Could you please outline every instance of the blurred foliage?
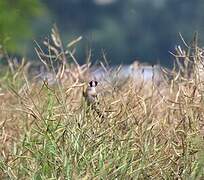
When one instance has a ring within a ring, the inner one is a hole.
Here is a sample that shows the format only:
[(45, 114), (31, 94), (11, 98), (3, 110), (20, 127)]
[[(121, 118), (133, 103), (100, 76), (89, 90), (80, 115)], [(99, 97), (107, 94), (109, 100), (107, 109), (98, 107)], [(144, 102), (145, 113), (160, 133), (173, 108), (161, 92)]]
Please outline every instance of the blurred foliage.
[[(148, 61), (153, 64), (159, 62), (164, 65), (169, 65), (171, 61), (167, 59), (171, 58), (168, 51), (174, 49), (174, 45), (180, 41), (179, 34), (180, 32), (186, 40), (190, 41), (195, 31), (202, 33), (204, 29), (203, 23), (204, 13), (204, 0), (199, 0), (195, 1), (177, 0), (116, 0), (111, 3), (102, 5), (98, 3), (103, 1), (101, 0), (61, 0), (60, 2), (55, 0), (45, 0), (46, 3), (50, 10), (55, 16), (55, 20), (65, 37), (69, 37), (73, 35), (77, 36), (82, 35), (84, 38), (83, 47), (86, 47), (88, 43), (90, 48), (92, 48), (95, 60), (102, 56), (101, 49), (105, 50), (107, 57), (113, 64), (121, 63), (129, 63), (134, 60), (137, 59)], [(204, 35), (199, 34), (199, 39), (204, 40)], [(84, 59), (81, 53), (79, 59)]]
[[(198, 31), (200, 40), (204, 42), (204, 36), (202, 33), (204, 29), (203, 23), (204, 13), (204, 0), (198, 0), (194, 1), (186, 0), (99, 0), (40, 0), (49, 11), (49, 14), (35, 21), (29, 18), (39, 14), (39, 8), (41, 8), (39, 1), (33, 0), (9, 0), (5, 1), (0, 1), (0, 31), (1, 37), (5, 37), (1, 41), (13, 50), (21, 48), (15, 43), (31, 35), (31, 26), (37, 36), (32, 38), (37, 40), (49, 33), (51, 28), (51, 24), (56, 23), (59, 29), (65, 44), (77, 37), (83, 36), (83, 40), (79, 44), (77, 51), (77, 57), (81, 62), (85, 62), (86, 51), (92, 48), (92, 60), (102, 60), (102, 50), (104, 51), (108, 59), (112, 64), (125, 63), (130, 63), (136, 59), (147, 61), (152, 64), (160, 62), (163, 65), (169, 65), (171, 61), (169, 60), (171, 56), (169, 53), (180, 40), (179, 33), (181, 33), (187, 42), (191, 40), (195, 31)], [(29, 50), (33, 48), (30, 43)]]
[(37, 16), (40, 15), (41, 11), (41, 5), (39, 1), (37, 0), (1, 0), (0, 3), (0, 44), (4, 46), (3, 47), (12, 52), (18, 52), (22, 51), (23, 45), (25, 43), (23, 43), (26, 39), (31, 38), (32, 32), (32, 19)]

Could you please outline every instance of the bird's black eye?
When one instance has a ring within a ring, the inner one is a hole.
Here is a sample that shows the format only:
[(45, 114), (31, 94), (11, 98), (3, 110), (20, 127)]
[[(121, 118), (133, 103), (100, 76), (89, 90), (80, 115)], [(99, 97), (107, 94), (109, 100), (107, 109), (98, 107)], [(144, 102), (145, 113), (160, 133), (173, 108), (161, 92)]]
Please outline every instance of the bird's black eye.
[(95, 86), (99, 85), (98, 84), (97, 80), (96, 82), (95, 80)]
[(89, 84), (90, 87), (93, 87), (93, 81), (90, 81)]

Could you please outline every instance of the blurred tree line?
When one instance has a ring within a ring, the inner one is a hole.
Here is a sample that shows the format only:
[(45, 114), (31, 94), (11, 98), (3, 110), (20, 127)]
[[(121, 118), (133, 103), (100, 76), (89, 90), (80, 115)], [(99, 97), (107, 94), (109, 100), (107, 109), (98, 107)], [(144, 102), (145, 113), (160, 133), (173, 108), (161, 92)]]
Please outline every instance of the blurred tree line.
[(40, 15), (41, 9), (40, 2), (37, 0), (0, 0), (0, 45), (12, 52), (18, 52), (22, 51), (23, 47), (23, 44), (27, 39), (31, 37), (33, 32), (31, 27), (32, 23), (32, 18), (33, 18)]
[[(66, 43), (79, 36), (83, 36), (83, 40), (79, 44), (77, 48), (79, 62), (84, 62), (87, 50), (91, 48), (93, 55), (93, 60), (102, 60), (102, 51), (106, 53), (107, 58), (112, 64), (123, 63), (130, 63), (136, 59), (147, 61), (152, 64), (160, 62), (163, 66), (171, 64), (169, 50), (173, 50), (175, 45), (181, 42), (178, 34), (180, 32), (187, 41), (190, 41), (195, 31), (198, 31), (201, 42), (204, 40), (203, 32), (204, 28), (203, 20), (204, 16), (204, 0), (140, 0), (90, 0), (41, 0), (41, 4), (36, 0), (0, 0), (0, 36), (4, 37), (3, 42), (7, 42), (8, 36), (13, 43), (10, 49), (15, 49), (14, 47), (20, 47), (19, 44), (27, 35), (29, 29), (33, 31), (36, 39), (42, 38), (42, 34), (49, 34), (52, 24), (56, 23), (62, 35), (64, 42)], [(50, 13), (44, 13), (39, 19), (30, 19), (34, 16), (38, 15), (39, 9)]]

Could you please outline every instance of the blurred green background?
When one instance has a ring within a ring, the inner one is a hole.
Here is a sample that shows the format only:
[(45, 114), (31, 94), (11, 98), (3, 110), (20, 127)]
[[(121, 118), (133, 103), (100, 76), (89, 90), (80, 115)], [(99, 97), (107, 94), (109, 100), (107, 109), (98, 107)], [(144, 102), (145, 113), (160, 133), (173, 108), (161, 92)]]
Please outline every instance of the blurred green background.
[(191, 40), (195, 31), (198, 32), (201, 45), (204, 39), (204, 1), (202, 0), (0, 0), (0, 44), (7, 49), (10, 53), (28, 57), (35, 60), (33, 39), (41, 42), (45, 37), (49, 37), (50, 31), (55, 22), (58, 27), (65, 44), (77, 37), (82, 36), (83, 38), (77, 47), (77, 59), (83, 64), (88, 50), (92, 48), (93, 61), (102, 60), (102, 52), (105, 52), (108, 61), (114, 64), (128, 64), (137, 59), (153, 64), (160, 63), (168, 67), (171, 63), (171, 56), (168, 51), (172, 51), (177, 44), (182, 44), (179, 35), (179, 31), (188, 43)]

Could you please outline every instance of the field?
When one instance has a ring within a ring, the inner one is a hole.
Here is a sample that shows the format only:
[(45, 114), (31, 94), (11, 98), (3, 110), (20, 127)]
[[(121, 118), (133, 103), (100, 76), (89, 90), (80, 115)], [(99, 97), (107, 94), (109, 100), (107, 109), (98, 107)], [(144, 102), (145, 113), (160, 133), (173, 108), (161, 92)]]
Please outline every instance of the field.
[[(73, 54), (68, 53), (72, 60), (72, 65), (65, 63), (66, 53), (57, 34), (53, 31), (52, 39), (60, 52), (54, 52), (61, 54), (54, 57), (59, 61), (52, 61), (53, 46), (45, 43), (48, 47), (49, 57), (45, 62), (42, 57), (42, 51), (38, 45), (37, 50), (39, 58), (46, 67), (55, 71), (55, 66), (59, 67), (56, 73), (56, 82), (52, 85), (45, 81), (40, 83), (29, 77), (27, 63), (16, 64), (9, 61), (11, 67), (2, 72), (0, 78), (0, 179), (110, 179), (199, 179), (204, 178), (203, 168), (204, 164), (204, 144), (203, 140), (204, 130), (204, 101), (203, 66), (203, 50), (197, 46), (196, 40), (190, 45), (184, 44), (184, 50), (179, 47), (174, 51), (175, 67), (171, 72), (164, 73), (164, 81), (158, 86), (153, 83), (145, 86), (139, 86), (131, 78), (122, 83), (107, 84), (99, 96), (99, 109), (105, 116), (100, 118), (96, 112), (88, 107), (82, 94), (88, 81), (85, 70), (77, 62)], [(65, 80), (61, 81), (65, 67), (70, 71)], [(70, 47), (79, 40), (69, 43)]]

